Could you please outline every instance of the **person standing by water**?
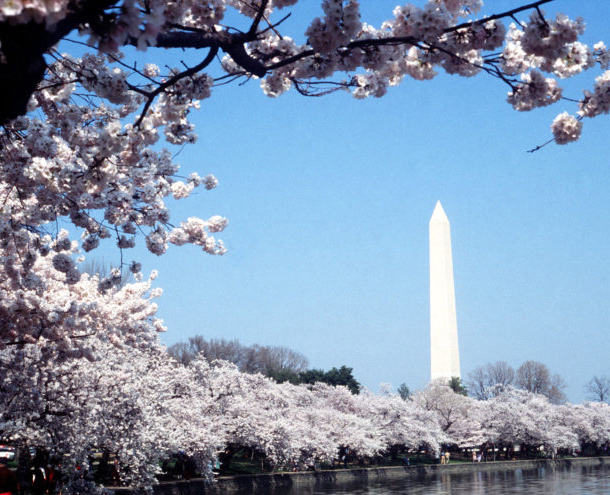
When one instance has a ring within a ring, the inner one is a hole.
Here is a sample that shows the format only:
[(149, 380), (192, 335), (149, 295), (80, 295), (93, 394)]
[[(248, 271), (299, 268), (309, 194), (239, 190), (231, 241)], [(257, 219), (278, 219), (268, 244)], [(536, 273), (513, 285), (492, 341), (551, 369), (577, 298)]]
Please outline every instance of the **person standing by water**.
[(44, 495), (47, 489), (47, 474), (45, 468), (40, 462), (35, 463), (35, 468), (32, 474), (32, 480), (31, 493), (34, 495)]

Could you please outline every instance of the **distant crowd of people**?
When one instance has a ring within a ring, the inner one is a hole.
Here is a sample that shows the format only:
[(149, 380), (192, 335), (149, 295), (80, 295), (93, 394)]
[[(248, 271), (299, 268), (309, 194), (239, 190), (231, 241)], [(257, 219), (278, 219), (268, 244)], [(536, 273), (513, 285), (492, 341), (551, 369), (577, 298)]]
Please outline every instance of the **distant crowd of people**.
[(35, 458), (33, 464), (21, 472), (15, 472), (8, 467), (8, 460), (5, 458), (0, 458), (0, 495), (18, 495), (22, 493), (28, 493), (34, 495), (54, 494), (59, 477), (59, 472), (51, 464), (45, 463), (40, 459)]

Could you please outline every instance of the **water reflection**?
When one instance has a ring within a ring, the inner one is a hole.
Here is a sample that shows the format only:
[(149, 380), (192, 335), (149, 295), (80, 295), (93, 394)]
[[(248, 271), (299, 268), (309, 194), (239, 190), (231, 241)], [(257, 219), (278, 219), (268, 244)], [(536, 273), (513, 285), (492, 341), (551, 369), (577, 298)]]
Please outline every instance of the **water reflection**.
[(576, 467), (574, 468), (544, 468), (527, 470), (487, 471), (479, 471), (468, 473), (442, 473), (417, 479), (391, 480), (383, 483), (374, 481), (356, 482), (345, 483), (337, 486), (318, 483), (314, 486), (295, 486), (291, 488), (266, 488), (257, 490), (241, 491), (235, 495), (422, 495), (511, 495), (515, 494), (530, 495), (610, 495), (610, 467)]

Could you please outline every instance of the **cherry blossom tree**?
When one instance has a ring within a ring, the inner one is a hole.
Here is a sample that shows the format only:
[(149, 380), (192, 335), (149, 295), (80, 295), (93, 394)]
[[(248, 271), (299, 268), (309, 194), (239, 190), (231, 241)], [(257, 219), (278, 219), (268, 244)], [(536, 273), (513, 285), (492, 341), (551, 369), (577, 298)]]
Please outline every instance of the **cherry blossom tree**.
[[(0, 401), (3, 405), (0, 415), (0, 436), (3, 440), (42, 449), (69, 461), (62, 466), (65, 493), (84, 493), (94, 489), (89, 461), (91, 453), (96, 450), (112, 453), (120, 462), (124, 481), (137, 486), (150, 486), (155, 479), (157, 460), (168, 453), (183, 449), (200, 458), (203, 467), (225, 442), (216, 435), (209, 418), (191, 414), (193, 403), (211, 400), (209, 394), (201, 390), (186, 368), (179, 366), (158, 344), (158, 333), (164, 330), (162, 322), (155, 318), (156, 305), (153, 301), (161, 292), (151, 287), (154, 274), (149, 280), (119, 285), (104, 282), (96, 275), (83, 274), (74, 283), (66, 283), (66, 274), (50, 254), (35, 259), (27, 276), (31, 284), (15, 288), (10, 277), (0, 278), (1, 335), (5, 338), (0, 349)], [(70, 269), (76, 269), (72, 257), (65, 255)], [(70, 246), (64, 253), (72, 253), (74, 246)], [(60, 233), (59, 242), (67, 237)]]
[(415, 394), (414, 400), (423, 408), (436, 413), (442, 430), (450, 435), (455, 426), (466, 417), (467, 411), (471, 406), (473, 400), (470, 398), (454, 391), (443, 380), (435, 380), (428, 385), (425, 389)]
[(387, 448), (397, 446), (411, 450), (418, 450), (423, 447), (431, 453), (439, 452), (442, 444), (450, 440), (441, 428), (438, 416), (434, 412), (423, 407), (420, 403), (413, 400), (403, 400), (399, 394), (375, 395), (367, 391), (361, 395), (368, 405), (368, 415), (373, 421), (373, 425), (383, 434), (383, 441)]
[(220, 361), (210, 363), (201, 356), (188, 365), (201, 390), (210, 395), (211, 400), (196, 402), (205, 408), (197, 411), (198, 415), (209, 418), (217, 435), (225, 441), (223, 460), (228, 463), (234, 451), (246, 448), (258, 453), (275, 467), (295, 464), (310, 465), (320, 461), (332, 462), (337, 459), (340, 449), (347, 447), (357, 458), (372, 458), (396, 445), (411, 449), (427, 448), (431, 452), (437, 452), (446, 438), (440, 427), (436, 414), (423, 408), (413, 401), (404, 401), (397, 395), (381, 396), (367, 392), (355, 396), (345, 387), (318, 383), (311, 385), (280, 384), (262, 375), (239, 372), (235, 365)]
[(19, 349), (12, 347), (0, 351), (0, 361), (4, 374), (0, 389), (3, 408), (0, 413), (1, 437), (15, 444), (33, 447), (61, 460), (63, 493), (82, 493), (95, 490), (91, 461), (93, 451), (112, 453), (118, 461), (122, 481), (135, 486), (150, 486), (155, 480), (158, 458), (181, 449), (194, 450), (208, 459), (222, 444), (214, 434), (214, 428), (203, 427), (208, 420), (187, 413), (201, 394), (185, 393), (191, 383), (185, 369), (174, 365), (162, 349), (139, 350), (120, 348), (93, 337), (89, 345), (105, 355), (104, 360), (61, 359), (61, 351), (54, 343), (44, 347), (29, 345)]
[(483, 431), (483, 436), (491, 443), (497, 446), (511, 447), (520, 444), (527, 449), (535, 449), (542, 447), (554, 456), (559, 448), (573, 449), (578, 447), (578, 439), (573, 430), (560, 420), (563, 413), (569, 407), (552, 404), (545, 396), (513, 388), (509, 386), (500, 394), (484, 402), (482, 415), (479, 415), (479, 424)]
[[(44, 348), (52, 344), (55, 354), (54, 359), (85, 358), (93, 360), (101, 356), (90, 344), (92, 340), (87, 338), (96, 335), (117, 346), (126, 346), (143, 349), (155, 343), (158, 333), (166, 330), (161, 321), (155, 317), (157, 307), (153, 300), (162, 293), (150, 285), (156, 276), (154, 272), (149, 280), (124, 285), (120, 287), (114, 286), (111, 279), (100, 280), (98, 276), (79, 275), (71, 255), (75, 248), (75, 243), (68, 241), (67, 232), (61, 231), (56, 242), (46, 238), (52, 247), (45, 256), (30, 257), (28, 253), (13, 253), (26, 265), (31, 264), (27, 273), (13, 273), (13, 260), (8, 255), (0, 266), (0, 348), (38, 345)], [(68, 246), (66, 251), (61, 245), (65, 242)], [(73, 275), (75, 280), (67, 281)]]
[[(186, 98), (207, 96), (211, 79), (201, 73), (220, 52), (224, 52), (223, 66), (230, 77), (255, 76), (262, 79), (262, 88), (273, 97), (293, 87), (306, 94), (319, 91), (318, 81), (325, 82), (338, 73), (347, 73), (349, 77), (329, 86), (349, 87), (356, 97), (380, 96), (406, 76), (421, 79), (434, 78), (438, 67), (450, 73), (468, 77), (484, 72), (503, 80), (510, 88), (508, 102), (521, 111), (552, 104), (562, 97), (556, 78), (566, 78), (591, 68), (597, 62), (606, 70), (609, 56), (602, 42), (591, 48), (577, 41), (584, 29), (584, 22), (559, 15), (554, 19), (546, 19), (540, 7), (553, 0), (540, 0), (478, 19), (474, 17), (483, 7), (483, 0), (430, 0), (423, 8), (409, 4), (394, 8), (393, 16), (378, 28), (361, 22), (358, 0), (323, 0), (322, 16), (311, 20), (305, 32), (307, 42), (299, 44), (282, 32), (284, 17), (279, 17), (299, 0), (214, 0), (203, 3), (189, 2), (92, 0), (82, 3), (65, 0), (34, 4), (13, 0), (4, 4), (0, 12), (3, 74), (0, 83), (4, 94), (11, 95), (3, 105), (0, 121), (5, 122), (26, 112), (29, 99), (49, 73), (48, 54), (58, 42), (74, 31), (89, 38), (87, 43), (116, 60), (122, 46), (132, 45), (143, 51), (150, 48), (207, 50), (199, 64), (177, 71), (161, 81), (157, 70), (150, 68), (141, 72), (152, 85), (143, 87), (127, 82), (128, 73), (103, 74), (100, 82), (117, 95), (133, 93), (145, 107), (137, 121), (141, 123), (155, 98), (167, 95), (181, 85)], [(592, 93), (585, 93), (578, 117), (562, 114), (553, 122), (554, 137), (559, 144), (578, 139), (582, 118), (608, 112), (605, 100), (607, 74), (597, 79)], [(238, 11), (247, 27), (225, 25), (226, 10), (232, 8)], [(503, 21), (529, 11), (529, 18), (506, 26)], [(89, 72), (89, 79), (99, 79)]]
[(581, 445), (592, 445), (595, 447), (600, 447), (606, 445), (610, 442), (610, 405), (598, 402), (587, 402), (581, 405), (574, 405), (568, 408), (564, 416), (563, 423), (571, 428), (577, 436)]

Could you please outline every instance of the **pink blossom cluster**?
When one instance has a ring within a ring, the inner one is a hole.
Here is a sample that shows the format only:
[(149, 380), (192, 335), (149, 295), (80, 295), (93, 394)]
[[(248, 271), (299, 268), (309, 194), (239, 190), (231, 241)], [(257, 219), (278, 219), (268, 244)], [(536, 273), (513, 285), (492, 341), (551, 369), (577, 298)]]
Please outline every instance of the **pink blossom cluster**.
[[(437, 74), (436, 68), (440, 67), (448, 73), (470, 77), (495, 66), (508, 75), (522, 75), (520, 80), (507, 80), (512, 86), (508, 101), (519, 110), (529, 110), (557, 102), (561, 97), (561, 89), (554, 78), (541, 75), (545, 72), (560, 78), (572, 76), (593, 66), (596, 60), (588, 46), (578, 41), (578, 36), (583, 33), (584, 25), (580, 18), (574, 21), (561, 14), (552, 21), (544, 20), (536, 10), (528, 22), (518, 27), (513, 23), (508, 31), (499, 19), (456, 26), (458, 18), (471, 16), (482, 8), (482, 2), (432, 0), (422, 7), (409, 4), (395, 8), (393, 19), (387, 21), (378, 29), (361, 22), (357, 2), (327, 1), (323, 3), (325, 17), (315, 19), (306, 31), (307, 44), (299, 47), (270, 32), (250, 46), (255, 54), (273, 54), (274, 63), (310, 50), (315, 52), (314, 57), (304, 57), (292, 64), (277, 68), (261, 82), (262, 89), (270, 96), (277, 96), (291, 88), (295, 80), (328, 78), (339, 72), (366, 71), (351, 76), (345, 83), (359, 99), (371, 96), (380, 97), (386, 93), (389, 86), (397, 85), (406, 75), (421, 80), (430, 79)], [(366, 40), (389, 40), (400, 39), (399, 43), (378, 43), (367, 45)], [(226, 59), (225, 68), (231, 72), (239, 72), (239, 68)], [(504, 47), (500, 59), (494, 59), (495, 55), (486, 55)]]
[[(275, 97), (290, 89), (295, 81), (311, 79), (325, 80), (338, 72), (355, 73), (342, 83), (351, 88), (355, 98), (382, 97), (389, 87), (399, 84), (406, 75), (421, 80), (434, 78), (439, 67), (449, 73), (469, 77), (484, 71), (488, 72), (501, 71), (505, 81), (512, 86), (507, 100), (517, 110), (526, 111), (556, 103), (563, 97), (557, 78), (571, 77), (594, 67), (596, 62), (606, 68), (610, 59), (603, 43), (597, 43), (593, 49), (578, 40), (584, 31), (584, 22), (579, 18), (573, 20), (560, 13), (553, 19), (545, 19), (535, 9), (528, 21), (510, 25), (508, 31), (500, 19), (457, 26), (457, 18), (471, 16), (482, 8), (482, 2), (432, 0), (422, 7), (409, 4), (394, 8), (394, 18), (385, 22), (377, 29), (360, 21), (357, 2), (327, 1), (323, 3), (324, 17), (315, 19), (306, 31), (308, 38), (306, 45), (298, 46), (271, 32), (249, 45), (254, 55), (272, 54), (271, 62), (278, 64), (283, 58), (297, 58), (294, 63), (276, 68), (260, 84), (267, 95)], [(227, 57), (225, 67), (229, 72), (239, 72), (239, 68)], [(399, 43), (377, 43), (366, 45), (367, 40), (383, 40), (401, 39)], [(592, 102), (589, 107), (596, 108), (597, 99), (586, 93), (583, 103)], [(299, 52), (315, 51), (314, 57), (298, 58)], [(495, 53), (499, 48), (502, 54), (498, 59)], [(560, 139), (558, 143), (568, 142)]]
[(605, 71), (603, 74), (596, 78), (594, 87), (592, 92), (585, 91), (585, 96), (581, 104), (581, 107), (578, 113), (583, 117), (594, 117), (601, 114), (607, 114), (610, 110), (610, 71)]
[(167, 21), (174, 23), (181, 24), (187, 27), (210, 28), (221, 23), (225, 14), (227, 3), (225, 0), (211, 0), (203, 2), (195, 2), (179, 0), (170, 0), (165, 3), (164, 15)]
[[(578, 36), (582, 34), (585, 28), (584, 22), (580, 17), (573, 21), (565, 15), (559, 13), (554, 21), (552, 21), (542, 18), (538, 12), (533, 12), (530, 17), (530, 20), (525, 27), (520, 42), (523, 49), (526, 53), (539, 57), (547, 64), (554, 60), (564, 57), (570, 49), (572, 44), (578, 40)], [(550, 65), (546, 67), (550, 70)]]
[[(129, 90), (128, 73), (119, 67), (109, 68), (106, 57), (86, 55), (79, 59), (64, 56), (53, 65), (45, 88), (37, 93), (32, 103), (45, 116), (44, 121), (32, 116), (18, 118), (5, 128), (4, 139), (7, 144), (0, 151), (0, 188), (4, 193), (5, 205), (0, 214), (0, 232), (5, 232), (6, 248), (11, 248), (13, 253), (21, 253), (25, 246), (32, 256), (47, 249), (48, 242), (34, 232), (60, 217), (68, 217), (74, 225), (82, 230), (82, 247), (86, 252), (95, 249), (101, 240), (114, 236), (121, 249), (133, 248), (136, 233), (149, 227), (148, 245), (157, 255), (165, 251), (166, 226), (169, 220), (169, 212), (163, 200), (170, 195), (177, 199), (186, 198), (197, 186), (213, 189), (218, 182), (212, 175), (202, 178), (194, 173), (186, 181), (175, 178), (179, 166), (173, 162), (169, 152), (155, 147), (161, 128), (170, 142), (180, 143), (196, 139), (186, 118), (189, 109), (196, 105), (196, 98), (209, 97), (210, 79), (206, 76), (197, 76), (179, 85), (180, 94), (162, 95), (143, 117), (139, 125), (124, 122), (124, 117), (142, 107), (143, 95)], [(90, 99), (99, 99), (100, 105), (76, 104), (72, 96), (77, 89), (76, 81), (90, 94)], [(57, 259), (55, 266), (73, 282), (77, 280), (74, 268), (69, 265), (68, 257)], [(209, 239), (203, 244), (208, 252), (221, 253), (220, 244)], [(13, 236), (16, 226), (28, 226)], [(21, 263), (17, 256), (8, 256), (15, 264)]]
[(559, 144), (564, 144), (578, 140), (580, 136), (582, 127), (582, 121), (571, 115), (567, 112), (563, 112), (556, 117), (552, 123), (551, 128), (555, 141)]
[(522, 83), (513, 91), (509, 93), (507, 100), (517, 111), (528, 111), (534, 108), (547, 106), (556, 102), (561, 98), (562, 92), (555, 79), (551, 78), (545, 78), (543, 74), (537, 70), (532, 70), (529, 72), (521, 74), (521, 79)]
[[(406, 75), (422, 81), (434, 77), (439, 67), (449, 73), (469, 77), (484, 71), (501, 78), (510, 85), (509, 102), (519, 110), (527, 110), (554, 103), (561, 97), (561, 90), (554, 78), (570, 77), (595, 66), (596, 62), (606, 69), (610, 58), (602, 42), (591, 48), (578, 40), (585, 30), (584, 20), (560, 14), (547, 20), (538, 6), (532, 8), (529, 19), (512, 25), (507, 31), (501, 19), (474, 19), (483, 7), (483, 0), (430, 0), (422, 6), (408, 4), (394, 8), (393, 17), (377, 28), (361, 21), (358, 0), (323, 0), (321, 6), (323, 15), (312, 20), (305, 31), (306, 43), (298, 46), (271, 21), (276, 12), (297, 4), (298, 0), (208, 0), (200, 3), (192, 0), (152, 1), (130, 0), (109, 7), (113, 14), (102, 17), (94, 30), (87, 22), (80, 26), (81, 33), (91, 36), (90, 42), (101, 52), (121, 56), (119, 49), (126, 44), (134, 44), (141, 49), (156, 45), (160, 35), (198, 33), (215, 41), (227, 52), (222, 66), (232, 74), (248, 73), (248, 64), (242, 65), (242, 58), (252, 58), (269, 68), (260, 85), (269, 96), (278, 96), (300, 81), (327, 80), (339, 73), (345, 74), (337, 86), (350, 88), (356, 98), (385, 95), (388, 87), (397, 85)], [(149, 109), (154, 117), (138, 123), (138, 130), (154, 133), (159, 127), (157, 120), (164, 120), (164, 132), (169, 142), (179, 144), (196, 141), (194, 130), (188, 119), (188, 112), (198, 104), (186, 100), (208, 98), (212, 80), (209, 76), (199, 73), (175, 82), (175, 91), (161, 92), (154, 108)], [(128, 74), (121, 68), (102, 67), (100, 62), (88, 63), (85, 56), (78, 64), (83, 66), (78, 82), (101, 98), (121, 106), (122, 117), (141, 108), (144, 88), (127, 84)], [(67, 1), (55, 0), (24, 1), (12, 0), (2, 3), (0, 20), (13, 23), (46, 22), (50, 26), (70, 13)], [(239, 25), (234, 30), (224, 24), (228, 8), (250, 22), (255, 19), (254, 36), (249, 36), (237, 61), (233, 59), (234, 51), (228, 48), (236, 31), (244, 32)], [(71, 94), (69, 79), (64, 72), (64, 86), (49, 78), (56, 96)], [(160, 84), (158, 69), (150, 63), (140, 74)]]
[(224, 254), (226, 250), (221, 240), (217, 240), (209, 233), (220, 232), (226, 227), (228, 222), (225, 218), (218, 216), (214, 216), (206, 221), (195, 217), (190, 218), (185, 222), (181, 222), (180, 227), (176, 227), (172, 229), (168, 236), (168, 241), (179, 246), (188, 243), (202, 246), (206, 252), (214, 254)]
[(65, 16), (69, 1), (65, 0), (4, 0), (0, 6), (0, 21), (10, 20), (15, 23), (42, 22), (52, 25)]
[(343, 6), (343, 0), (323, 0), (322, 5), (325, 15), (323, 19), (318, 18), (314, 19), (308, 28), (305, 33), (308, 38), (308, 43), (316, 52), (323, 53), (329, 53), (344, 45), (356, 35), (360, 29), (360, 21), (359, 4), (357, 0), (350, 0)]
[[(351, 72), (363, 67), (366, 72), (352, 76), (348, 85), (354, 87), (353, 93), (356, 98), (385, 95), (388, 87), (396, 85), (407, 75), (420, 80), (430, 79), (436, 75), (435, 66), (441, 66), (448, 72), (470, 77), (479, 72), (483, 63), (482, 51), (496, 49), (503, 44), (504, 26), (495, 21), (451, 31), (457, 17), (478, 10), (482, 2), (451, 2), (431, 1), (423, 8), (407, 5), (394, 9), (394, 19), (386, 22), (378, 29), (361, 22), (357, 2), (328, 1), (323, 3), (325, 17), (315, 19), (306, 31), (308, 38), (307, 44), (299, 47), (292, 45), (279, 46), (282, 39), (272, 34), (252, 45), (258, 47), (262, 42), (266, 45), (263, 53), (274, 53), (276, 61), (312, 49), (316, 56), (300, 59), (297, 63), (274, 70), (260, 85), (269, 96), (277, 96), (290, 88), (294, 79), (325, 79), (338, 72)], [(411, 42), (381, 44), (370, 47), (365, 46), (367, 40), (387, 40), (395, 38), (412, 38)], [(228, 70), (236, 69), (228, 62), (225, 66)]]
[[(31, 98), (32, 114), (17, 118), (5, 126), (0, 136), (0, 192), (3, 198), (0, 224), (0, 347), (29, 344), (44, 348), (52, 345), (66, 359), (99, 358), (86, 344), (88, 335), (98, 335), (113, 345), (145, 346), (155, 341), (154, 333), (164, 330), (162, 323), (154, 318), (156, 307), (151, 301), (150, 281), (124, 286), (120, 269), (106, 277), (82, 275), (77, 259), (80, 251), (88, 252), (97, 248), (104, 239), (112, 239), (120, 250), (134, 248), (137, 235), (143, 234), (151, 252), (162, 255), (170, 242), (198, 244), (208, 253), (221, 254), (226, 250), (221, 242), (212, 236), (228, 224), (222, 217), (214, 216), (208, 220), (191, 219), (173, 233), (166, 198), (184, 199), (197, 187), (213, 190), (219, 181), (211, 174), (204, 177), (194, 173), (185, 178), (177, 176), (179, 168), (168, 151), (158, 146), (160, 132), (173, 142), (193, 141), (195, 137), (185, 115), (197, 104), (197, 99), (209, 96), (210, 78), (200, 75), (180, 84), (180, 94), (163, 95), (152, 103), (137, 123), (145, 97), (132, 87), (152, 89), (160, 71), (149, 65), (146, 76), (139, 76), (119, 66), (110, 67), (107, 56), (87, 55), (77, 58), (66, 55), (57, 57), (42, 88)], [(80, 232), (80, 241), (73, 239), (66, 229), (55, 233), (48, 227), (63, 218)], [(129, 268), (139, 280), (140, 264), (134, 261)], [(186, 232), (186, 238), (179, 236), (177, 232)]]
[(61, 246), (56, 245), (43, 256), (27, 256), (33, 263), (26, 274), (8, 274), (14, 267), (14, 262), (7, 261), (0, 266), (0, 349), (16, 345), (31, 344), (41, 348), (51, 345), (66, 358), (85, 358), (92, 360), (98, 357), (88, 345), (85, 337), (93, 335), (116, 345), (138, 347), (147, 346), (156, 341), (156, 332), (164, 330), (162, 323), (155, 318), (156, 306), (152, 301), (159, 293), (151, 290), (151, 280), (124, 285), (107, 284), (97, 276), (81, 275), (76, 266), (73, 256), (75, 245), (60, 251)]

